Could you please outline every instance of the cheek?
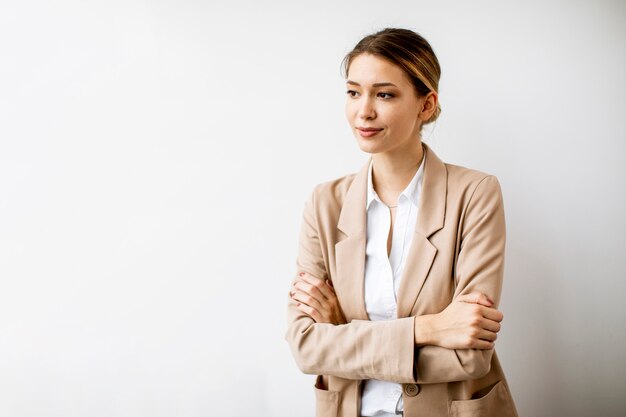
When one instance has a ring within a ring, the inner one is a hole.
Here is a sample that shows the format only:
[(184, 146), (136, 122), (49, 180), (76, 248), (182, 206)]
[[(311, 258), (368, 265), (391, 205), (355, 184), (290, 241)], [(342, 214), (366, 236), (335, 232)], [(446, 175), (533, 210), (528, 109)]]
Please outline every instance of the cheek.
[(347, 102), (345, 106), (345, 115), (348, 121), (352, 121), (354, 117), (354, 111), (353, 107), (350, 102)]
[(405, 111), (396, 113), (393, 117), (395, 125), (400, 129), (405, 130), (412, 130), (416, 121), (416, 115), (411, 112)]

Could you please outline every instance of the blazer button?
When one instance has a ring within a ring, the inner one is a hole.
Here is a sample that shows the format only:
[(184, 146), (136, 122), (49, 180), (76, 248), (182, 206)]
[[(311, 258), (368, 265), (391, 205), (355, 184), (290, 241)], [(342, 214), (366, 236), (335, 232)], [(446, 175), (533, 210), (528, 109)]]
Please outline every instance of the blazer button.
[(419, 385), (417, 384), (405, 384), (404, 387), (404, 393), (408, 396), (412, 397), (416, 396), (419, 392)]

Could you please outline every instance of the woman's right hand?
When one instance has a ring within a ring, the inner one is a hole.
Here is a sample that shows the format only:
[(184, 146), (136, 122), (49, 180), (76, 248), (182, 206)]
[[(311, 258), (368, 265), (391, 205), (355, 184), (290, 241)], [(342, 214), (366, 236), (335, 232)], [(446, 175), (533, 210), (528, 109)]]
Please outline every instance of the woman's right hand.
[[(504, 316), (499, 310), (491, 307), (493, 303), (484, 293), (474, 292), (459, 296), (450, 303), (447, 308), (440, 313), (421, 317), (428, 317), (427, 326), (428, 330), (427, 341), (420, 344), (430, 344), (452, 349), (465, 349), (469, 348), (480, 349), (492, 349), (501, 327), (500, 323)], [(416, 330), (425, 323), (424, 321), (416, 322)], [(416, 342), (418, 342), (416, 333)]]

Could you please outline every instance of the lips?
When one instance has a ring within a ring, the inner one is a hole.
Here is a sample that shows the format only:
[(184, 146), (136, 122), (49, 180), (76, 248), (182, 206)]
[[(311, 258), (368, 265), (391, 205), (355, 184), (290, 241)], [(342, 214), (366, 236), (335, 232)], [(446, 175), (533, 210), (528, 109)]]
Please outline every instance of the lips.
[(368, 138), (366, 137), (371, 137), (377, 134), (384, 129), (380, 128), (362, 127), (358, 127), (357, 130), (358, 130), (360, 135), (363, 137)]

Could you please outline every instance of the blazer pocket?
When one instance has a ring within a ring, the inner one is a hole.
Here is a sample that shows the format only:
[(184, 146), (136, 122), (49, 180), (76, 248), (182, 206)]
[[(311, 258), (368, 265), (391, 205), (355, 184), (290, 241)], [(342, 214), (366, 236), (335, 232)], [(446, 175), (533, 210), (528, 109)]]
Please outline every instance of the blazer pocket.
[(324, 385), (322, 376), (318, 375), (314, 386), (316, 407), (316, 417), (338, 417), (339, 403), (341, 396), (341, 392), (328, 390)]
[(511, 408), (509, 395), (501, 379), (491, 387), (492, 388), (483, 396), (479, 398), (467, 400), (451, 400), (449, 416), (454, 417), (518, 417)]

